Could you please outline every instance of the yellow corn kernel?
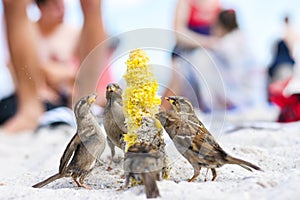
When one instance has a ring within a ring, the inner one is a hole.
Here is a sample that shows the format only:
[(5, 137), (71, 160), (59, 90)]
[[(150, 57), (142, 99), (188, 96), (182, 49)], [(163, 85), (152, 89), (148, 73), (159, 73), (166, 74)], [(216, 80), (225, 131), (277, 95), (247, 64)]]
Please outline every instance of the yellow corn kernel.
[(149, 58), (144, 51), (137, 49), (130, 52), (129, 58), (126, 62), (127, 66), (127, 70), (124, 77), (127, 83), (127, 87), (123, 95), (124, 112), (127, 120), (128, 135), (124, 139), (126, 143), (126, 151), (131, 146), (136, 143), (137, 137), (137, 131), (141, 125), (142, 118), (143, 116), (154, 117), (156, 113), (158, 113), (159, 106), (161, 103), (161, 99), (157, 96), (158, 84), (154, 76), (153, 70), (151, 65), (149, 65)]

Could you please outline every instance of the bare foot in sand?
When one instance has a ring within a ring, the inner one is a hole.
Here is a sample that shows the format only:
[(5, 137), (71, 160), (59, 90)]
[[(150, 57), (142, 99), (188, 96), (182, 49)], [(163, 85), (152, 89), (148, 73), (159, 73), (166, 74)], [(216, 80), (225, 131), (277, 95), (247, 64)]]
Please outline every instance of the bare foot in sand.
[(42, 115), (43, 111), (43, 109), (39, 109), (38, 106), (35, 106), (34, 109), (29, 110), (25, 111), (20, 111), (13, 117), (9, 120), (2, 126), (2, 130), (4, 133), (11, 134), (15, 134), (20, 133), (26, 131), (32, 131), (36, 129), (38, 125), (40, 116)]

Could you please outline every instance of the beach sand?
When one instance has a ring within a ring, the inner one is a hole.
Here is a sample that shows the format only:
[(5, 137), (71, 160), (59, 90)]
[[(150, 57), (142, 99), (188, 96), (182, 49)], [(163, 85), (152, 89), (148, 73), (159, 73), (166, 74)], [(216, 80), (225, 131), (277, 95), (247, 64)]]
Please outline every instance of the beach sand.
[[(168, 137), (166, 137), (166, 146), (171, 169), (170, 174), (170, 179), (157, 182), (162, 199), (273, 199), (297, 199), (300, 195), (300, 123), (281, 124), (271, 123), (264, 123), (261, 127), (243, 128), (231, 133), (214, 133), (221, 147), (231, 155), (247, 160), (261, 167), (264, 171), (250, 172), (236, 165), (226, 165), (217, 169), (218, 175), (216, 181), (203, 181), (207, 169), (202, 169), (201, 174), (195, 182), (189, 184), (186, 180), (193, 175), (192, 167), (177, 151)], [(86, 183), (92, 187), (90, 191), (83, 188), (78, 188), (71, 178), (60, 179), (40, 189), (36, 189), (31, 186), (57, 172), (60, 158), (67, 144), (74, 133), (75, 129), (64, 127), (56, 129), (43, 129), (36, 133), (27, 133), (11, 136), (0, 133), (0, 199), (28, 199), (32, 200), (45, 199), (120, 199), (125, 200), (146, 199), (143, 186), (137, 186), (124, 191), (115, 191), (124, 184), (122, 162), (122, 152), (117, 150), (117, 158), (112, 171), (105, 171), (109, 163), (109, 151), (107, 146), (96, 169), (86, 178)], [(211, 172), (208, 177), (211, 178)]]

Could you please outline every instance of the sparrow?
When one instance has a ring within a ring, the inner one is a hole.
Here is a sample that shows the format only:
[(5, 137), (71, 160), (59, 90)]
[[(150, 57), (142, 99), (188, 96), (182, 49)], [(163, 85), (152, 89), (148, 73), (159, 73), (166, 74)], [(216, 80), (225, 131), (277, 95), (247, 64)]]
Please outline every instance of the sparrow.
[(93, 93), (80, 99), (76, 104), (74, 108), (75, 118), (76, 116), (77, 129), (76, 133), (68, 144), (60, 160), (59, 171), (58, 173), (41, 182), (31, 186), (35, 188), (40, 188), (58, 179), (65, 177), (72, 177), (74, 181), (78, 187), (83, 187), (87, 189), (92, 189), (84, 183), (84, 180), (89, 173), (91, 172), (95, 165), (96, 159), (100, 157), (103, 152), (105, 148), (105, 138), (98, 123), (96, 118), (91, 110), (91, 106), (96, 100), (97, 95)]
[(125, 154), (124, 163), (124, 168), (126, 180), (125, 183), (125, 188), (128, 188), (129, 183), (132, 176), (136, 181), (140, 181), (144, 184), (145, 188), (146, 198), (155, 198), (160, 196), (159, 189), (158, 189), (156, 181), (159, 180), (160, 172), (163, 166), (163, 162), (162, 155), (158, 149), (153, 145), (149, 143), (142, 142), (138, 142), (131, 146)]
[(226, 164), (236, 164), (252, 172), (251, 168), (257, 170), (261, 170), (259, 167), (251, 163), (228, 155), (219, 145), (211, 134), (197, 117), (191, 103), (187, 98), (179, 96), (170, 96), (165, 98), (172, 106), (174, 110), (164, 111), (158, 113), (158, 118), (166, 131), (174, 143), (178, 151), (187, 159), (194, 169), (194, 175), (187, 181), (192, 182), (200, 175), (201, 166), (211, 170), (213, 176), (212, 181), (216, 180), (217, 174), (216, 169)]
[(111, 153), (111, 157), (112, 161), (115, 154), (115, 145), (119, 148), (124, 151), (125, 146), (124, 137), (123, 135), (127, 133), (127, 129), (125, 126), (125, 118), (123, 110), (122, 94), (122, 90), (118, 84), (114, 83), (110, 84), (108, 84), (106, 88), (106, 98), (107, 100), (104, 112), (103, 121), (104, 128), (106, 132), (107, 136), (107, 141), (109, 148), (110, 146)]

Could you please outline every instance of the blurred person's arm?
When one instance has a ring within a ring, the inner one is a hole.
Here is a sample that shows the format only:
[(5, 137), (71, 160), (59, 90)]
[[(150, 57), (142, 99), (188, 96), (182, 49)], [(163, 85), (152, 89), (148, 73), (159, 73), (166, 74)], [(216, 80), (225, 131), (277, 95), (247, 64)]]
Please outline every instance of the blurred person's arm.
[(60, 63), (54, 62), (49, 62), (48, 64), (47, 62), (47, 67), (44, 67), (43, 70), (45, 74), (47, 81), (53, 86), (58, 88), (60, 84), (74, 84), (74, 80), (75, 78), (76, 72), (67, 67)]
[[(84, 22), (81, 34), (81, 38), (79, 44), (79, 57), (81, 64), (80, 72), (76, 78), (75, 92), (74, 97), (75, 100), (83, 96), (92, 92), (96, 89), (99, 77), (104, 70), (105, 65), (106, 67), (107, 46), (103, 45), (97, 46), (106, 39), (106, 36), (102, 20), (102, 0), (80, 0), (84, 18)], [(99, 95), (99, 99), (102, 103), (100, 104), (104, 105), (106, 100), (104, 95)]]
[[(61, 91), (68, 92), (66, 93), (71, 96), (74, 83), (75, 82), (76, 72), (75, 67), (72, 71), (71, 67), (67, 66), (67, 64), (61, 63), (54, 61), (49, 61), (42, 69), (45, 75), (46, 81), (49, 87), (54, 91), (59, 94)], [(50, 100), (52, 99), (47, 99)]]
[(286, 43), (288, 47), (291, 52), (290, 52), (292, 56), (294, 50), (295, 44), (298, 42), (296, 41), (300, 41), (300, 37), (298, 33), (292, 28), (290, 24), (286, 24), (285, 27), (285, 32), (283, 38), (283, 39)]
[(82, 62), (90, 52), (92, 50), (106, 38), (106, 34), (104, 30), (103, 22), (102, 17), (102, 0), (80, 0), (84, 18), (84, 22), (82, 30), (81, 37), (79, 45), (79, 53), (80, 61)]

